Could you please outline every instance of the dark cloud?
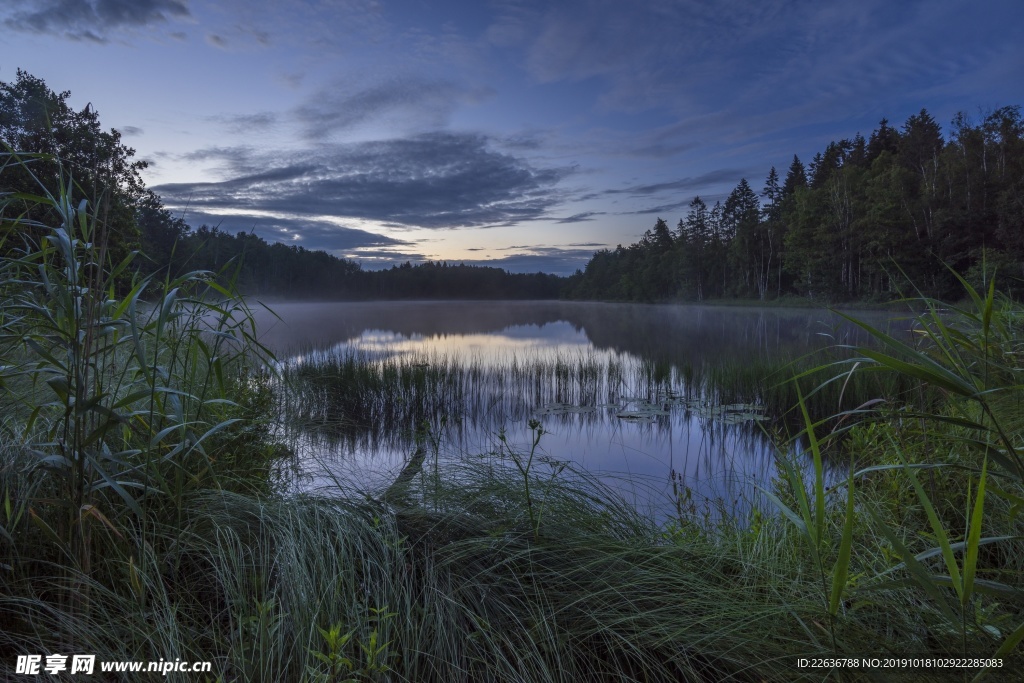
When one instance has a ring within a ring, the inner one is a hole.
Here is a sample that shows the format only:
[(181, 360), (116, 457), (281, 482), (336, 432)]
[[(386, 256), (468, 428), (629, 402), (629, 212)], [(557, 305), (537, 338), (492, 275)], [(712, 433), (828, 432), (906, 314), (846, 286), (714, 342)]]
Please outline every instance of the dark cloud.
[[(649, 207), (638, 210), (622, 212), (618, 215), (646, 215), (653, 214), (666, 215), (681, 209), (688, 209), (692, 199), (688, 200), (668, 203)], [(706, 193), (700, 195), (702, 199), (709, 207), (714, 205), (718, 201), (723, 200), (727, 197), (727, 193)]]
[(24, 0), (21, 4), (25, 9), (14, 12), (4, 20), (4, 25), (9, 29), (23, 32), (63, 36), (71, 39), (103, 43), (108, 42), (107, 33), (120, 28), (135, 28), (191, 17), (187, 0)]
[(298, 152), (257, 152), (249, 148), (213, 148), (189, 153), (188, 160), (220, 161), (223, 182), (167, 184), (154, 188), (171, 207), (189, 205), (201, 210), (225, 209), (269, 212), (297, 217), (340, 216), (411, 227), (444, 228), (505, 225), (541, 218), (563, 198), (555, 185), (572, 170), (553, 168), (537, 168), (519, 158), (492, 150), (484, 136), (470, 134), (432, 133), (401, 139), (341, 145), (323, 145), (314, 150)]
[(258, 215), (218, 214), (188, 209), (181, 215), (192, 228), (206, 225), (234, 235), (239, 232), (252, 232), (270, 242), (280, 242), (313, 250), (324, 250), (339, 255), (363, 248), (398, 247), (409, 245), (405, 242), (359, 229), (339, 226), (332, 223), (304, 218), (283, 218)]
[(294, 90), (301, 86), (305, 78), (305, 74), (301, 72), (292, 72), (288, 73), (282, 73), (277, 78), (278, 81), (287, 87)]
[(188, 161), (205, 161), (214, 159), (227, 161), (233, 165), (237, 164), (248, 158), (254, 153), (252, 149), (247, 147), (209, 147), (182, 154), (181, 158)]
[(394, 250), (360, 248), (349, 253), (346, 257), (359, 262), (365, 270), (378, 270), (388, 268), (394, 265), (400, 265), (406, 262), (418, 263), (437, 259), (432, 259), (422, 253), (404, 252)]
[(236, 115), (226, 115), (209, 117), (210, 120), (224, 124), (231, 132), (238, 133), (242, 133), (249, 132), (255, 129), (260, 130), (264, 130), (272, 127), (278, 123), (278, 115), (273, 112), (259, 112), (259, 113)]
[(602, 194), (610, 195), (617, 194), (626, 194), (637, 197), (647, 196), (664, 192), (691, 191), (738, 181), (747, 171), (740, 169), (719, 169), (694, 177), (690, 177), (668, 182), (635, 186), (626, 188), (605, 190)]
[(294, 111), (294, 115), (303, 126), (306, 138), (317, 140), (329, 137), (336, 132), (345, 131), (369, 122), (405, 125), (418, 130), (440, 129), (459, 104), (477, 101), (490, 95), (487, 89), (468, 89), (444, 80), (423, 79), (411, 76), (403, 76), (390, 79), (359, 90), (353, 90), (342, 84), (336, 84), (317, 93)]
[(537, 150), (543, 148), (545, 141), (544, 137), (538, 134), (530, 133), (532, 134), (520, 134), (507, 136), (501, 139), (501, 144), (507, 148), (517, 150)]
[[(440, 259), (420, 254), (381, 250), (359, 250), (348, 257), (360, 262), (364, 270), (376, 270), (385, 269), (408, 262), (421, 263), (429, 260), (476, 266), (495, 267), (515, 273), (535, 273), (539, 272), (567, 276), (584, 267), (593, 255), (590, 251), (567, 250), (560, 252), (553, 250), (548, 253), (524, 254), (503, 257), (496, 259)], [(480, 248), (475, 251), (486, 251)]]
[(222, 49), (226, 49), (228, 47), (228, 43), (227, 39), (220, 35), (216, 34), (208, 34), (206, 37), (206, 42), (212, 46)]
[(694, 142), (670, 143), (660, 141), (655, 143), (632, 148), (628, 151), (632, 156), (652, 158), (658, 159), (672, 157), (695, 148), (698, 145)]
[(605, 212), (592, 211), (590, 212), (585, 212), (579, 213), (563, 218), (557, 220), (556, 223), (563, 224), (568, 224), (595, 220), (592, 216), (603, 215)]
[(251, 35), (259, 45), (266, 47), (271, 44), (271, 37), (269, 33), (251, 26), (242, 26), (238, 29), (244, 33)]
[(134, 126), (123, 126), (118, 128), (118, 130), (123, 137), (138, 136), (144, 133), (144, 129)]
[(541, 272), (562, 275), (570, 275), (578, 269), (582, 269), (593, 256), (593, 251), (580, 249), (542, 248), (533, 250), (533, 253), (513, 255), (496, 259), (459, 261), (471, 265), (497, 267), (514, 273), (532, 273)]
[(624, 212), (620, 215), (635, 215), (658, 214), (663, 214), (671, 212), (681, 208), (689, 206), (691, 200), (669, 203), (632, 211)]

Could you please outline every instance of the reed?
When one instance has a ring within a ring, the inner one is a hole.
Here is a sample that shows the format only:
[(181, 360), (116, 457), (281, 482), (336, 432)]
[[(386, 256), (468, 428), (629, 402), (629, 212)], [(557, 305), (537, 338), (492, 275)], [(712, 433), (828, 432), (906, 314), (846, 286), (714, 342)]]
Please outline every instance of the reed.
[(638, 401), (661, 408), (670, 403), (711, 410), (716, 406), (751, 405), (781, 428), (801, 428), (793, 375), (817, 389), (802, 398), (814, 420), (826, 419), (883, 396), (897, 402), (917, 385), (894, 374), (850, 372), (833, 381), (834, 370), (821, 355), (748, 359), (724, 358), (697, 366), (661, 364), (611, 352), (511, 355), (498, 361), (433, 354), (393, 354), (349, 348), (336, 353), (308, 352), (282, 367), (287, 389), (280, 394), (282, 422), (296, 431), (317, 436), (325, 442), (372, 449), (383, 444), (393, 448), (409, 448), (425, 424), (436, 430), (441, 421), (495, 434), (503, 424), (528, 422), (533, 417), (570, 414), (575, 421), (589, 425), (603, 419), (595, 408)]

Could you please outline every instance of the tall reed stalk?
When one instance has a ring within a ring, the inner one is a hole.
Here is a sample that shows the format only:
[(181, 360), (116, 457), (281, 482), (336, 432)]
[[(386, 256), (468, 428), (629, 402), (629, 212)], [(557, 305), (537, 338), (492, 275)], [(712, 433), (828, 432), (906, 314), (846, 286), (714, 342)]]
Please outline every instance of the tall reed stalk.
[[(54, 498), (28, 504), (28, 518), (85, 580), (92, 574), (96, 526), (120, 539), (128, 528), (149, 524), (149, 510), (160, 501), (181, 501), (184, 490), (202, 478), (219, 487), (209, 447), (217, 434), (231, 428), (240, 418), (226, 416), (234, 404), (228, 397), (243, 356), (259, 350), (244, 303), (206, 273), (189, 273), (160, 282), (131, 276), (132, 254), (119, 263), (107, 262), (109, 234), (102, 207), (75, 200), (78, 190), (70, 176), (62, 176), (55, 193), (38, 179), (39, 194), (11, 193), (0, 203), (0, 229), (23, 237), (23, 243), (16, 251), (9, 242), (0, 263), (0, 292), (3, 314), (0, 324), (0, 377), (7, 405), (21, 418), (20, 435), (30, 446), (35, 468), (46, 473)], [(10, 213), (22, 201), (46, 208), (60, 223), (53, 227)], [(88, 582), (71, 595), (82, 610), (88, 610)], [(7, 164), (16, 163), (31, 174), (29, 161), (8, 155)], [(60, 515), (41, 514), (43, 505), (60, 506)]]

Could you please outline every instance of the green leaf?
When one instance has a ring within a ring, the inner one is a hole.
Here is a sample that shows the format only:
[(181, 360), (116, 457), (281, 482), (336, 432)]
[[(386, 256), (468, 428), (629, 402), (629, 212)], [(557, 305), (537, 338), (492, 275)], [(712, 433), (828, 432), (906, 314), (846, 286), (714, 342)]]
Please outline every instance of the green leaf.
[(44, 536), (52, 542), (71, 560), (72, 554), (66, 544), (46, 522), (43, 518), (38, 515), (33, 508), (29, 507), (29, 512), (30, 518), (33, 524), (42, 532)]
[(973, 590), (982, 528), (987, 466), (987, 457), (982, 461), (982, 470), (979, 478), (978, 487), (970, 522), (965, 553), (963, 577), (964, 591), (961, 597), (962, 603), (966, 605)]
[(934, 578), (897, 537), (894, 531), (882, 520), (880, 515), (872, 508), (868, 506), (867, 511), (879, 529), (890, 543), (903, 562), (911, 577), (917, 584), (933, 601), (950, 624), (958, 624), (960, 620), (938, 585), (933, 579)]
[[(145, 516), (141, 508), (138, 504), (134, 497), (129, 494), (125, 488), (126, 486), (137, 487), (144, 487), (144, 485), (134, 482), (120, 482), (111, 477), (99, 463), (94, 461), (92, 464), (94, 470), (99, 473), (105, 484), (114, 490), (124, 501), (133, 512), (141, 518)], [(99, 489), (104, 487), (94, 485), (94, 488)]]
[(1024, 623), (1023, 623), (1010, 634), (993, 656), (997, 658), (1005, 657), (1015, 650), (1021, 641), (1024, 640)]
[(833, 579), (829, 607), (829, 612), (834, 618), (837, 614), (846, 583), (851, 554), (855, 513), (854, 502), (854, 478), (852, 468), (847, 483), (848, 490), (847, 494), (846, 513), (838, 557), (832, 571)]
[(807, 526), (803, 519), (776, 496), (775, 494), (760, 486), (756, 486), (779, 510), (779, 511), (797, 527), (803, 535), (808, 536), (808, 531)]
[[(941, 522), (925, 491), (918, 480), (914, 471), (908, 468), (906, 473), (914, 488), (920, 502), (927, 515), (934, 536), (935, 536), (941, 550), (947, 571), (954, 579), (955, 583), (954, 587), (959, 597), (963, 600), (964, 594), (964, 587), (962, 583), (958, 564), (952, 548)], [(903, 454), (898, 452), (901, 461), (903, 461)]]

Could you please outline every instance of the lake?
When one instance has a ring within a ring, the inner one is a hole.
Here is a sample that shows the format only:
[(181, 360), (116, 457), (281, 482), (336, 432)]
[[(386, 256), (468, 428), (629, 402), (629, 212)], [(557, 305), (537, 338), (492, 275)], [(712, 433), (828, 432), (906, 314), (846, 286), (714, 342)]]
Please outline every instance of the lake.
[[(695, 500), (721, 500), (728, 506), (745, 507), (753, 485), (772, 478), (780, 425), (764, 390), (789, 378), (780, 373), (766, 383), (745, 378), (785, 366), (787, 361), (836, 344), (866, 344), (868, 335), (835, 313), (826, 310), (682, 305), (650, 305), (567, 302), (429, 302), (284, 303), (271, 306), (278, 317), (256, 311), (261, 340), (276, 353), (295, 387), (284, 409), (287, 435), (299, 455), (298, 488), (313, 490), (340, 484), (381, 489), (396, 477), (418, 447), (436, 460), (479, 461), (480, 466), (510, 465), (513, 451), (525, 460), (533, 444), (532, 419), (544, 430), (533, 457), (534, 473), (555, 475), (563, 462), (598, 476), (640, 508), (660, 516), (670, 514), (680, 493), (689, 489)], [(907, 326), (886, 313), (858, 311), (855, 316), (892, 330)]]

